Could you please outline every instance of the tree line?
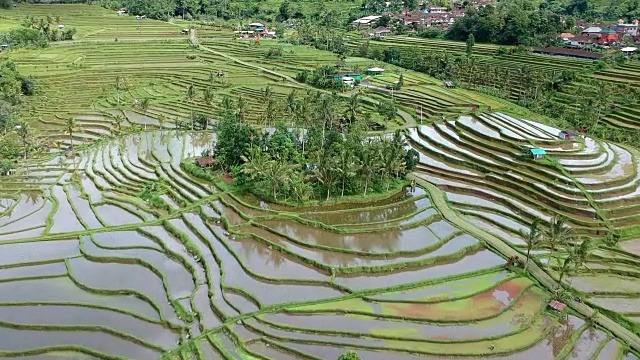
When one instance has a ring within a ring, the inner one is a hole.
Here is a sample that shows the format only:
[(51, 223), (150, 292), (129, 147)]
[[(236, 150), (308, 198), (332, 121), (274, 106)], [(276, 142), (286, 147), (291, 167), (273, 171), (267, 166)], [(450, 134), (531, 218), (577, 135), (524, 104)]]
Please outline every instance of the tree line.
[(31, 77), (20, 74), (17, 69), (15, 64), (10, 60), (0, 61), (0, 173), (4, 174), (15, 166), (15, 160), (20, 157), (27, 157), (30, 151), (36, 151), (41, 145), (37, 142), (33, 141), (33, 135), (29, 124), (21, 120), (19, 114), (24, 101), (24, 97), (34, 95), (36, 91), (36, 81)]
[(590, 76), (595, 72), (623, 63), (626, 59), (619, 57), (613, 57), (589, 63), (582, 70), (536, 70), (524, 64), (517, 67), (507, 67), (500, 61), (500, 57), (511, 55), (507, 52), (496, 54), (491, 62), (472, 55), (470, 50), (467, 54), (455, 54), (439, 51), (409, 49), (391, 46), (383, 47), (366, 42), (352, 50), (352, 55), (380, 60), (402, 67), (422, 72), (444, 81), (452, 81), (461, 86), (502, 98), (568, 124), (577, 129), (586, 127), (590, 135), (607, 141), (623, 143), (636, 147), (640, 140), (640, 132), (629, 129), (608, 126), (604, 119), (623, 106), (636, 106), (640, 93), (640, 88), (629, 84), (617, 83), (597, 79)]
[(236, 185), (250, 189), (262, 198), (298, 202), (316, 199), (328, 199), (339, 196), (360, 195), (387, 191), (401, 183), (405, 174), (417, 165), (417, 152), (407, 149), (402, 135), (398, 131), (390, 137), (367, 137), (365, 119), (358, 93), (343, 101), (331, 94), (312, 91), (303, 96), (291, 93), (287, 115), (278, 119), (276, 127), (268, 132), (262, 132), (251, 126), (244, 119), (242, 105), (228, 98), (222, 101), (226, 104), (222, 119), (216, 126), (216, 141), (214, 145), (217, 168), (232, 172)]
[(46, 47), (50, 41), (61, 41), (72, 40), (76, 32), (75, 28), (61, 28), (58, 26), (62, 25), (60, 16), (55, 17), (49, 16), (39, 18), (35, 17), (28, 17), (24, 19), (20, 27), (10, 30), (8, 33), (0, 34), (0, 41), (4, 43), (9, 44), (11, 48), (17, 48), (24, 47), (37, 48)]

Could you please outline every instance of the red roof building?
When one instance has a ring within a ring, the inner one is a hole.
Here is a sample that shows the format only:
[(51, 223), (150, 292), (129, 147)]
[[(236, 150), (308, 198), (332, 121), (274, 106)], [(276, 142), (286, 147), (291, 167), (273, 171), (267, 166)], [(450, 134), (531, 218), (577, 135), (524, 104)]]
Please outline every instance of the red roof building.
[(215, 162), (215, 158), (211, 156), (203, 156), (196, 159), (196, 161), (197, 165), (201, 168), (208, 168), (213, 166)]
[(562, 312), (566, 308), (566, 304), (563, 303), (556, 300), (552, 300), (549, 304), (549, 307), (558, 312)]

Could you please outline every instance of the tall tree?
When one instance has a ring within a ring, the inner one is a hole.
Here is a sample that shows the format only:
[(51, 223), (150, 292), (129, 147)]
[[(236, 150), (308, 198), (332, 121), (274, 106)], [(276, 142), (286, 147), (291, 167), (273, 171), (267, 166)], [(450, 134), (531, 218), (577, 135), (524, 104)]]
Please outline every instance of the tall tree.
[(375, 147), (370, 140), (368, 146), (364, 147), (360, 153), (359, 162), (360, 160), (359, 169), (359, 175), (363, 178), (365, 182), (363, 195), (366, 196), (368, 189), (369, 182), (374, 173), (374, 169), (375, 169), (379, 159), (376, 149), (376, 145)]
[(349, 115), (351, 123), (352, 122), (356, 121), (356, 119), (360, 111), (361, 103), (359, 96), (360, 95), (358, 92), (354, 92), (348, 100), (347, 103), (347, 108)]
[(213, 102), (215, 93), (215, 90), (211, 87), (207, 87), (203, 92), (203, 99), (206, 104), (210, 106)]
[(326, 200), (328, 201), (330, 197), (331, 189), (335, 184), (338, 179), (338, 175), (336, 159), (329, 151), (323, 150), (323, 155), (321, 156), (321, 160), (317, 167), (313, 171), (314, 176), (320, 184), (321, 183), (326, 189)]
[(77, 120), (73, 117), (69, 117), (65, 122), (65, 129), (66, 131), (69, 135), (70, 145), (72, 149), (73, 147), (73, 134), (74, 132), (79, 130), (79, 124)]
[(384, 99), (379, 101), (377, 108), (378, 113), (384, 118), (385, 122), (385, 127), (388, 127), (388, 122), (394, 119), (397, 113), (395, 102), (392, 100), (388, 100)]
[(123, 116), (119, 114), (118, 114), (113, 117), (113, 120), (116, 126), (118, 133), (122, 132), (121, 131), (121, 128), (124, 121), (125, 120)]
[(520, 232), (520, 236), (525, 240), (527, 246), (526, 259), (524, 269), (525, 274), (526, 274), (530, 259), (531, 250), (542, 243), (542, 233), (540, 229), (540, 220), (536, 218), (531, 224), (529, 228), (529, 231), (525, 233), (521, 228)]
[(570, 234), (571, 230), (566, 224), (565, 218), (559, 215), (555, 215), (550, 219), (550, 223), (548, 225), (548, 229), (544, 232), (545, 242), (549, 246), (550, 250), (548, 257), (547, 264), (548, 268), (552, 267), (551, 266), (551, 260), (553, 253), (556, 249), (557, 246), (566, 243)]
[(21, 139), (23, 145), (24, 157), (26, 160), (28, 157), (28, 142), (31, 135), (31, 131), (29, 125), (25, 122), (21, 122), (16, 126), (16, 130), (18, 135)]
[(471, 57), (475, 43), (475, 36), (472, 34), (474, 33), (469, 33), (466, 40), (466, 51), (467, 57)]
[(189, 85), (187, 89), (187, 91), (186, 96), (190, 104), (190, 110), (191, 116), (190, 114), (191, 129), (193, 130), (194, 123), (193, 110), (193, 102), (195, 98), (196, 94), (196, 91), (193, 85)]
[(242, 96), (238, 99), (237, 103), (236, 120), (240, 122), (245, 122), (248, 109), (246, 100)]
[(341, 197), (343, 197), (345, 192), (345, 186), (347, 179), (351, 178), (355, 176), (358, 170), (358, 164), (357, 159), (355, 155), (352, 150), (343, 144), (340, 144), (338, 149), (336, 169), (339, 175), (341, 183)]
[[(591, 239), (585, 238), (577, 245), (572, 246), (559, 269), (559, 273), (558, 286), (562, 288), (562, 281), (564, 276), (572, 270), (577, 270), (584, 265), (587, 261), (592, 247), (592, 243)], [(573, 244), (578, 241), (572, 241)]]

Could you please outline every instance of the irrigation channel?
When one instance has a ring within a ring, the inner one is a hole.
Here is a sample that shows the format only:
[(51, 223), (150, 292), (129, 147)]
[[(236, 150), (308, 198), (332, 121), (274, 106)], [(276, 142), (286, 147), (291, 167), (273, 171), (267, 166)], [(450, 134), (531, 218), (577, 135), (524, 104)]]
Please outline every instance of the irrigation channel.
[[(548, 258), (544, 250), (535, 251), (532, 280), (505, 269), (506, 257), (526, 251), (517, 231), (535, 217), (544, 219), (551, 215), (547, 208), (560, 209), (577, 231), (589, 234), (614, 226), (624, 228), (630, 221), (617, 200), (632, 208), (637, 201), (637, 164), (629, 168), (624, 159), (639, 159), (632, 150), (588, 139), (571, 144), (554, 139), (552, 127), (496, 113), (407, 129), (407, 144), (420, 151), (420, 164), (412, 176), (420, 185), (373, 203), (294, 209), (263, 205), (249, 195), (224, 191), (183, 171), (181, 161), (210, 147), (214, 134), (156, 130), (99, 141), (70, 158), (54, 154), (48, 161), (28, 164), (1, 182), (0, 253), (0, 356), (57, 359), (151, 359), (164, 358), (237, 359), (334, 359), (347, 349), (355, 349), (363, 359), (405, 359), (469, 357), (504, 359), (560, 358), (621, 359), (630, 345), (638, 351), (638, 337), (604, 315), (594, 313), (591, 307), (617, 312), (634, 321), (638, 283), (632, 272), (638, 255), (620, 249), (599, 250), (586, 273), (574, 272), (566, 281), (587, 294), (587, 304), (572, 304), (573, 310), (559, 316), (546, 310), (555, 281), (543, 270)], [(558, 159), (553, 167), (516, 157), (517, 147), (527, 139), (546, 149)], [(144, 186), (158, 180), (168, 185), (163, 198), (171, 209), (161, 211), (138, 198)], [(611, 290), (606, 276), (628, 282), (624, 290)], [(613, 263), (618, 271), (598, 271), (603, 262)], [(547, 273), (555, 275), (555, 255)]]

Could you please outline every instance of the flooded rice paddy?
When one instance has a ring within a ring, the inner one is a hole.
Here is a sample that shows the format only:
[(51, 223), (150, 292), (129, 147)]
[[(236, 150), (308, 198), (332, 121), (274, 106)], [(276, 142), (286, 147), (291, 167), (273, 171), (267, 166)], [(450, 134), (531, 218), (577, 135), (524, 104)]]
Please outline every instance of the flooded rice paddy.
[[(347, 348), (356, 350), (363, 359), (481, 358), (552, 358), (568, 346), (574, 354), (617, 354), (620, 348), (596, 330), (596, 337), (566, 335), (584, 326), (579, 319), (551, 316), (544, 308), (550, 296), (527, 279), (505, 270), (505, 260), (484, 246), (483, 242), (444, 219), (423, 189), (406, 190), (371, 204), (348, 204), (295, 209), (262, 203), (251, 195), (229, 193), (185, 173), (180, 164), (184, 157), (208, 147), (209, 139), (193, 138), (187, 133), (159, 131), (107, 141), (79, 153), (77, 159), (58, 159), (56, 165), (62, 174), (54, 185), (43, 182), (37, 190), (19, 191), (3, 199), (0, 220), (0, 356), (35, 358), (85, 358), (156, 359), (168, 352), (180, 358), (179, 345), (203, 359), (243, 358), (252, 355), (270, 359), (335, 359)], [(488, 200), (466, 195), (451, 198), (456, 202), (490, 210), (481, 218), (488, 222), (501, 222), (516, 231), (523, 224), (499, 220), (517, 203), (529, 204), (526, 214), (537, 215), (541, 211), (524, 197), (514, 197), (514, 203), (497, 201), (493, 208)], [(138, 197), (145, 185), (160, 179), (171, 189), (162, 196), (171, 210), (156, 209)], [(467, 138), (431, 127), (414, 134), (419, 141), (440, 141), (440, 152)], [(468, 119), (459, 125), (495, 138), (505, 133), (483, 120), (482, 127)], [(127, 112), (129, 119), (152, 124), (145, 116)], [(516, 139), (516, 120), (502, 119)], [(451, 158), (470, 156), (470, 150), (457, 151)], [(532, 130), (540, 139), (549, 140), (540, 129)], [(500, 158), (481, 162), (493, 166), (500, 163)], [(514, 237), (510, 242), (518, 247), (523, 243)], [(475, 176), (474, 169), (459, 175)], [(534, 177), (532, 173), (520, 172), (521, 177)], [(602, 306), (616, 303), (608, 299)], [(505, 228), (498, 235), (511, 233)]]

